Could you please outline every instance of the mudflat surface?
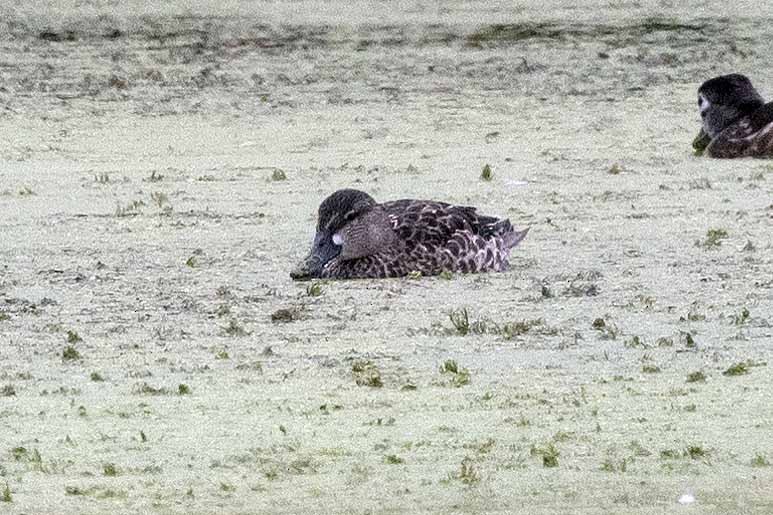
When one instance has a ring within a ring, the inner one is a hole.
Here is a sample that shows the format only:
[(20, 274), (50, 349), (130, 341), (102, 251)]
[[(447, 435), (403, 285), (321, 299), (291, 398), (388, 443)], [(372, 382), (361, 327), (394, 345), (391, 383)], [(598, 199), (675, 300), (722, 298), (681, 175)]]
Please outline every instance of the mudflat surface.
[[(248, 2), (176, 3), (18, 2), (0, 6), (0, 506), (2, 513), (485, 513), (768, 514), (773, 512), (773, 251), (773, 165), (763, 160), (714, 161), (693, 156), (689, 144), (699, 128), (695, 91), (704, 79), (734, 70), (749, 75), (766, 98), (773, 97), (769, 13), (746, 1), (713, 12), (701, 2), (584, 2), (572, 8), (562, 3), (396, 2), (384, 3)], [(361, 188), (380, 200), (414, 197), (474, 205), (532, 231), (514, 253), (507, 274), (296, 284), (287, 275), (311, 244), (318, 202), (341, 186)], [(479, 179), (485, 163), (494, 170), (491, 182)]]

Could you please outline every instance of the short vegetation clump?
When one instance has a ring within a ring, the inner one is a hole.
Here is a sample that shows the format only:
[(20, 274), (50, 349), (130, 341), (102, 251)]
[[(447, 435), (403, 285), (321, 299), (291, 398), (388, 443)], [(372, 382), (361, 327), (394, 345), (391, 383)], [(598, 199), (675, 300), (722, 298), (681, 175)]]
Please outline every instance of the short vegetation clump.
[(383, 387), (383, 383), (379, 369), (369, 360), (355, 360), (352, 365), (352, 374), (358, 386), (367, 386), (377, 388)]
[(68, 345), (63, 349), (62, 354), (62, 359), (65, 361), (73, 361), (81, 359), (81, 355), (74, 346)]
[[(450, 311), (449, 316), (452, 326), (447, 332), (447, 334), (461, 336), (466, 336), (470, 334), (480, 335), (487, 334), (500, 336), (507, 340), (510, 340), (528, 333), (533, 329), (541, 326), (544, 324), (542, 319), (534, 319), (500, 323), (484, 318), (472, 321), (466, 308)], [(547, 332), (553, 332), (548, 329)]]
[(481, 175), (481, 179), (484, 181), (491, 181), (493, 178), (493, 172), (489, 164), (485, 164), (482, 170)]
[(548, 445), (541, 447), (532, 446), (530, 453), (533, 456), (541, 456), (542, 458), (543, 467), (550, 468), (558, 467), (559, 463), (558, 459), (560, 455), (560, 453), (553, 443), (549, 443)]
[(728, 237), (728, 234), (726, 230), (721, 228), (717, 229), (708, 229), (705, 239), (696, 241), (696, 246), (701, 247), (705, 249), (712, 249), (720, 247), (722, 243), (722, 241)]
[(735, 376), (744, 375), (749, 373), (749, 364), (745, 362), (739, 362), (732, 365), (721, 373), (725, 376)]
[(440, 373), (449, 377), (450, 377), (449, 386), (458, 387), (456, 388), (469, 384), (471, 381), (471, 375), (468, 369), (459, 366), (455, 360), (446, 360), (440, 367)]

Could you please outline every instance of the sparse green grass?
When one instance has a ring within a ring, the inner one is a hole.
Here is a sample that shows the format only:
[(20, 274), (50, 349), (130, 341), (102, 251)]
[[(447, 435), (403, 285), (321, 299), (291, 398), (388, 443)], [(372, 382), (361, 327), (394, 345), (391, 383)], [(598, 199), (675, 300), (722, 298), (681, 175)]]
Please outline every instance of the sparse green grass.
[(604, 318), (599, 317), (594, 320), (591, 325), (594, 330), (598, 331), (599, 335), (602, 340), (616, 340), (620, 333), (616, 325), (606, 321)]
[(104, 380), (103, 376), (97, 372), (92, 372), (90, 375), (90, 380), (94, 382), (103, 382)]
[(638, 335), (634, 335), (628, 339), (624, 342), (624, 346), (628, 348), (649, 348)]
[(274, 169), (271, 176), (271, 180), (274, 181), (283, 181), (287, 179), (287, 175), (286, 174), (283, 170), (279, 169)]
[(608, 170), (608, 173), (612, 175), (618, 175), (624, 170), (622, 166), (618, 163), (614, 163)]
[(644, 457), (649, 456), (653, 453), (647, 449), (642, 446), (638, 441), (634, 440), (627, 447), (632, 451), (633, 455), (639, 457)]
[(709, 453), (702, 447), (698, 445), (692, 445), (685, 448), (684, 456), (695, 460), (706, 457)]
[(686, 382), (689, 383), (702, 382), (700, 383), (706, 382), (706, 375), (701, 371), (694, 371), (696, 372), (689, 373), (686, 379)]
[(13, 502), (12, 494), (9, 486), (7, 482), (6, 482), (2, 492), (2, 496), (0, 499), (2, 502), (9, 503)]
[(352, 364), (351, 371), (357, 385), (378, 388), (382, 387), (383, 383), (380, 370), (369, 360), (355, 360)]
[(531, 329), (543, 325), (543, 321), (540, 317), (540, 319), (525, 320), (507, 323), (501, 326), (501, 335), (507, 340), (529, 333)]
[(143, 179), (147, 182), (152, 182), (150, 183), (158, 182), (162, 181), (164, 179), (164, 175), (154, 170), (155, 171), (152, 171), (150, 176), (146, 179)]
[(467, 309), (463, 307), (463, 309), (451, 311), (449, 314), (449, 317), (452, 324), (458, 335), (463, 336), (467, 335), (470, 331), (470, 327), (469, 316)]
[(0, 322), (10, 320), (11, 316), (6, 313), (2, 311), (0, 311)]
[(20, 461), (28, 457), (28, 452), (26, 448), (21, 446), (11, 448), (11, 454), (15, 461)]
[(110, 477), (114, 477), (118, 475), (118, 470), (115, 464), (111, 463), (107, 463), (103, 465), (103, 474), (106, 476)]
[(518, 427), (527, 427), (531, 425), (531, 421), (526, 418), (524, 414), (520, 414), (517, 418), (509, 417), (505, 418), (505, 422), (513, 424)]
[(189, 386), (187, 384), (181, 383), (180, 382), (177, 389), (177, 393), (180, 395), (187, 395), (191, 394), (191, 390)]
[(618, 24), (588, 23), (565, 24), (553, 22), (522, 21), (513, 23), (499, 23), (483, 25), (465, 37), (465, 45), (475, 48), (496, 45), (513, 45), (526, 40), (538, 40), (567, 42), (607, 40), (617, 46), (623, 46), (639, 41), (646, 36), (656, 33), (672, 34), (687, 38), (700, 38), (707, 30), (706, 24), (687, 24), (664, 17), (652, 17), (630, 23)]
[(104, 185), (110, 183), (110, 178), (108, 173), (104, 172), (100, 172), (100, 173), (94, 175), (94, 181), (98, 184)]
[(459, 387), (467, 385), (471, 382), (471, 375), (468, 369), (460, 367), (455, 360), (446, 360), (440, 367), (440, 373), (446, 375), (450, 375), (450, 380), (449, 385), (455, 387)]
[(24, 447), (20, 446), (12, 449), (11, 454), (15, 461), (22, 462), (27, 462), (32, 470), (43, 472), (47, 469), (44, 467), (42, 457), (37, 448), (33, 449), (30, 451)]
[(292, 322), (302, 319), (302, 309), (298, 307), (292, 307), (290, 308), (285, 308), (279, 309), (272, 313), (271, 317), (271, 321), (275, 323), (283, 323)]
[(170, 202), (168, 196), (162, 192), (151, 192), (150, 196), (152, 201), (155, 203), (158, 208), (163, 208), (165, 204), (169, 206)]
[(221, 360), (226, 360), (230, 359), (230, 358), (229, 354), (226, 349), (219, 349), (215, 354), (215, 358)]
[(530, 453), (533, 456), (541, 456), (543, 467), (548, 468), (553, 468), (559, 465), (558, 459), (560, 455), (559, 451), (552, 442), (543, 447), (539, 447), (532, 445)]
[(16, 395), (16, 391), (14, 385), (10, 384), (7, 384), (0, 389), (0, 397), (9, 397), (14, 396)]
[(738, 326), (743, 325), (749, 320), (750, 314), (749, 310), (745, 306), (740, 313), (733, 315), (732, 319), (734, 324)]
[(82, 341), (82, 339), (76, 331), (72, 330), (68, 330), (66, 334), (66, 342), (72, 344), (77, 343)]
[(422, 275), (423, 274), (419, 271), (410, 271), (406, 276), (407, 280), (408, 279), (414, 280), (421, 279)]
[(493, 178), (493, 172), (489, 164), (485, 164), (483, 168), (480, 176), (481, 180), (486, 181), (491, 181)]
[(242, 337), (248, 335), (248, 333), (240, 323), (235, 319), (230, 319), (228, 325), (223, 329), (225, 334), (232, 337)]
[(660, 451), (660, 455), (661, 459), (677, 459), (681, 457), (681, 453), (678, 451), (671, 449), (665, 449)]
[(752, 467), (769, 467), (770, 463), (766, 457), (762, 454), (757, 453), (752, 459), (750, 463)]
[(121, 203), (117, 203), (115, 213), (114, 213), (116, 217), (125, 217), (138, 215), (142, 212), (142, 208), (146, 206), (145, 202), (141, 200), (134, 200), (124, 205), (119, 204)]
[(460, 471), (455, 477), (465, 484), (470, 485), (480, 482), (480, 476), (478, 472), (472, 459), (466, 456), (462, 461), (460, 465)]
[(681, 451), (673, 449), (665, 449), (660, 451), (660, 458), (670, 460), (685, 458), (688, 458), (693, 460), (697, 460), (708, 457), (709, 452), (700, 445), (690, 445)]
[(166, 388), (160, 387), (154, 387), (144, 382), (134, 386), (133, 393), (145, 395), (167, 395), (171, 392)]
[(654, 365), (643, 365), (642, 368), (642, 372), (645, 373), (651, 374), (660, 373), (662, 369), (658, 366)]
[[(500, 336), (507, 340), (512, 339), (525, 334), (535, 328), (543, 325), (543, 319), (524, 320), (512, 322), (498, 323), (488, 319), (471, 320), (467, 308), (462, 308), (450, 311), (449, 316), (452, 326), (448, 334), (461, 336), (465, 336), (469, 334), (490, 334)], [(544, 328), (543, 332), (550, 334), (556, 334), (556, 331), (550, 328)]]
[(726, 230), (721, 228), (713, 228), (708, 230), (705, 239), (696, 241), (696, 246), (701, 247), (705, 249), (712, 249), (721, 246), (723, 240), (727, 238), (728, 234)]
[(711, 182), (706, 178), (699, 178), (701, 179), (696, 179), (689, 181), (688, 186), (689, 190), (708, 190), (712, 189)]
[(186, 260), (185, 265), (191, 268), (196, 268), (198, 265), (198, 260), (196, 256), (191, 256)]
[(748, 374), (750, 372), (748, 363), (744, 362), (739, 362), (732, 365), (721, 373), (725, 376), (736, 376)]
[(452, 272), (448, 270), (444, 270), (440, 272), (439, 277), (440, 278), (445, 280), (449, 280), (453, 279), (453, 275), (454, 276)]
[(625, 473), (627, 470), (627, 465), (630, 459), (624, 458), (618, 461), (616, 461), (610, 458), (606, 458), (602, 463), (599, 469), (606, 472), (616, 472)]
[(691, 333), (684, 331), (680, 331), (679, 336), (680, 342), (686, 347), (684, 348), (692, 349), (696, 348), (697, 345)]
[(313, 282), (307, 286), (306, 291), (306, 295), (312, 297), (317, 297), (323, 294), (323, 290), (321, 282)]
[(385, 462), (388, 464), (394, 465), (398, 464), (402, 464), (404, 463), (404, 459), (396, 455), (392, 454), (385, 456)]
[(63, 349), (62, 354), (62, 359), (65, 361), (73, 361), (81, 359), (81, 355), (74, 346), (68, 345)]

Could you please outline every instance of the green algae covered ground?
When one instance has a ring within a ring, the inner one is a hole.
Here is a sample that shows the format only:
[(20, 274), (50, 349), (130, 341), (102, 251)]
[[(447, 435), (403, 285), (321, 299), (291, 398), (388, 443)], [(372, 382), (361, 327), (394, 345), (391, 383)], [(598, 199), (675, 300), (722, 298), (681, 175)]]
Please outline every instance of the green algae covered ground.
[[(296, 513), (773, 514), (773, 164), (762, 160), (714, 161), (692, 155), (691, 142), (700, 127), (694, 91), (706, 77), (734, 71), (748, 74), (766, 98), (773, 98), (769, 37), (772, 15), (743, 2), (714, 13), (701, 2), (540, 2), (344, 3), (286, 2), (143, 3), (15, 1), (0, 11), (0, 514), (119, 513), (200, 514)], [(512, 256), (511, 271), (501, 274), (373, 281), (294, 283), (287, 275), (311, 244), (318, 202), (341, 186), (361, 188), (380, 200), (416, 197), (473, 205), (532, 230)], [(480, 180), (486, 164), (492, 180)]]

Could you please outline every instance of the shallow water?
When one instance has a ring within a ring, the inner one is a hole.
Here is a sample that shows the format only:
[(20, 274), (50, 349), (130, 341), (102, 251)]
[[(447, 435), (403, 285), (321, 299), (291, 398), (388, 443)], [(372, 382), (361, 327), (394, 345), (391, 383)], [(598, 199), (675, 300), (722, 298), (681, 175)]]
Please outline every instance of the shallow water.
[[(697, 4), (587, 2), (578, 7), (464, 3), (333, 4), (224, 2), (205, 6), (166, 5), (139, 17), (127, 6), (20, 4), (0, 9), (0, 221), (0, 494), (8, 484), (10, 513), (296, 513), (515, 512), (548, 513), (771, 513), (773, 507), (773, 411), (770, 407), (773, 306), (773, 168), (768, 160), (713, 161), (692, 156), (691, 142), (699, 127), (694, 91), (705, 78), (732, 70), (748, 74), (766, 98), (773, 97), (767, 30), (772, 16), (700, 10)], [(319, 201), (341, 186), (361, 188), (380, 200), (414, 197), (474, 205), (532, 230), (513, 254), (509, 273), (441, 278), (322, 283), (319, 293), (289, 279), (289, 271), (309, 248)], [(472, 331), (461, 337), (448, 316), (466, 308)], [(495, 172), (491, 182), (478, 179), (485, 163)], [(676, 502), (685, 493), (696, 498), (689, 506)], [(459, 373), (439, 371), (453, 359)], [(62, 358), (69, 344), (81, 358)]]

